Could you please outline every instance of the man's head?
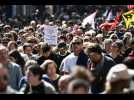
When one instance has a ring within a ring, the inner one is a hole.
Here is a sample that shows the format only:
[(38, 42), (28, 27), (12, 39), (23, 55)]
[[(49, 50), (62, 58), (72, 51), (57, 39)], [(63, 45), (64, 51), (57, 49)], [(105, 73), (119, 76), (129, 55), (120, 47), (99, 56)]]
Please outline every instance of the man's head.
[(6, 47), (0, 44), (0, 63), (4, 63), (3, 64), (7, 63), (8, 57), (8, 51)]
[(129, 84), (130, 74), (126, 65), (122, 64), (118, 64), (114, 66), (113, 66), (108, 73), (106, 79), (106, 90), (111, 91), (113, 93), (123, 93), (124, 88), (125, 89), (128, 89), (129, 88)]
[(58, 82), (58, 87), (61, 93), (66, 93), (67, 91), (68, 84), (70, 79), (70, 75), (65, 75), (61, 76), (61, 77)]
[(8, 84), (8, 72), (7, 68), (5, 68), (3, 64), (0, 63), (0, 93), (5, 92)]
[(111, 52), (116, 52), (120, 53), (122, 50), (124, 45), (123, 44), (122, 40), (118, 40), (114, 42), (113, 42), (111, 46)]
[(107, 51), (105, 52), (110, 53), (111, 43), (112, 45), (112, 39), (105, 39), (103, 43), (103, 48)]
[(72, 50), (76, 55), (80, 55), (79, 54), (83, 48), (83, 39), (79, 37), (74, 37), (71, 43), (72, 45)]
[(60, 42), (58, 45), (58, 49), (61, 54), (65, 54), (65, 53), (67, 50), (67, 46), (65, 42)]
[(42, 69), (38, 66), (36, 65), (32, 65), (28, 68), (27, 72), (26, 77), (27, 75), (28, 83), (31, 84), (33, 86), (39, 85), (37, 84), (41, 81), (43, 73)]
[(32, 48), (31, 44), (27, 43), (26, 42), (23, 46), (23, 49), (24, 53), (30, 55), (32, 52)]
[(94, 63), (98, 63), (101, 59), (102, 53), (102, 48), (98, 45), (100, 44), (94, 43), (93, 43), (89, 45), (85, 48), (85, 53), (89, 56), (90, 60)]
[(75, 79), (71, 81), (68, 86), (68, 93), (71, 94), (88, 94), (89, 93), (89, 89), (90, 85), (86, 80), (79, 79)]
[(44, 43), (43, 45), (42, 43), (41, 49), (42, 55), (46, 57), (49, 57), (51, 53), (52, 49), (51, 46), (46, 43)]

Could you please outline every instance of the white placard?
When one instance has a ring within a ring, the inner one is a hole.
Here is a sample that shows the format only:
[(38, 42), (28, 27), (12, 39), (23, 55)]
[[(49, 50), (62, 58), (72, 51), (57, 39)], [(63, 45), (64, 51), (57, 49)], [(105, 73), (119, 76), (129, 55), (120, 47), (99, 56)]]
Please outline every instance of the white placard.
[(44, 34), (44, 41), (45, 41), (50, 45), (57, 45), (58, 33), (58, 28), (55, 26), (50, 26), (48, 25), (44, 27), (44, 32), (43, 30)]

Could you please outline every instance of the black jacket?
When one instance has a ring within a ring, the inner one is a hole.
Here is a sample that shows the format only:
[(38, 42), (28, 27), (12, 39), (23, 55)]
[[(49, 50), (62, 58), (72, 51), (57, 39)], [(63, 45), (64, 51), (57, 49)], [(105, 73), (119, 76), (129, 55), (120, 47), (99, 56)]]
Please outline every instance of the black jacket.
[(105, 55), (104, 56), (104, 64), (103, 65), (98, 67), (99, 68), (95, 68), (92, 72), (93, 74), (96, 78), (92, 84), (91, 88), (91, 92), (94, 93), (100, 93), (104, 91), (105, 87), (105, 83), (107, 74), (111, 68), (111, 67), (115, 65), (115, 63), (113, 59)]

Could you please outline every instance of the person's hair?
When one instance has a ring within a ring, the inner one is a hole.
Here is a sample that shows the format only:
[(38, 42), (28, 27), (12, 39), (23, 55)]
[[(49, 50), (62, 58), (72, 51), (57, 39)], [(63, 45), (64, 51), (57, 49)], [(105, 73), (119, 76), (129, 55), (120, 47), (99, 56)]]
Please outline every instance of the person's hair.
[(39, 43), (39, 40), (35, 37), (31, 37), (33, 36), (29, 37), (26, 38), (28, 44), (29, 43), (35, 43), (35, 44)]
[(78, 89), (78, 88), (83, 87), (85, 90), (87, 94), (89, 91), (90, 86), (88, 82), (86, 80), (80, 79), (75, 79), (71, 81), (68, 85), (68, 93), (72, 93)]
[(44, 61), (43, 65), (42, 63), (40, 67), (42, 68), (45, 74), (47, 74), (47, 72), (49, 64), (54, 64), (56, 70), (57, 68), (57, 67), (56, 63), (52, 60), (48, 60)]
[(106, 44), (111, 44), (112, 43), (112, 39), (105, 39), (103, 43)]
[(16, 49), (17, 49), (18, 46), (16, 42), (14, 41), (12, 41), (8, 42), (8, 43), (7, 47), (10, 52), (10, 47), (13, 43), (14, 44)]
[(14, 39), (14, 41), (17, 41), (18, 38), (17, 33), (18, 32), (12, 31), (9, 32), (13, 35)]
[(118, 48), (118, 52), (121, 52), (122, 48), (123, 50), (124, 45), (122, 40), (118, 40), (112, 43), (112, 45), (114, 45)]
[(43, 43), (41, 47), (42, 53), (45, 53), (51, 50), (51, 46), (46, 43), (44, 43), (44, 45)]
[(93, 52), (100, 54), (102, 53), (102, 49), (99, 44), (95, 43), (93, 43), (89, 45), (85, 48), (85, 53), (88, 55)]
[(38, 65), (31, 65), (28, 69), (32, 72), (34, 76), (39, 76), (39, 80), (41, 80), (42, 79), (43, 71)]
[(83, 39), (81, 37), (77, 36), (75, 36), (71, 42), (71, 44), (78, 44), (76, 43), (81, 44), (83, 43)]
[(11, 39), (7, 37), (3, 37), (1, 41), (3, 45), (6, 45), (6, 47), (8, 43)]
[(16, 50), (12, 50), (9, 52), (9, 56), (14, 58), (16, 61), (15, 63), (19, 64), (22, 68), (24, 68), (25, 62), (25, 61), (19, 52), (15, 49)]
[(26, 61), (24, 68), (24, 71), (26, 71), (31, 65), (38, 66), (38, 65), (37, 61), (33, 60), (30, 60)]
[(4, 33), (5, 37), (9, 38), (13, 38), (13, 34), (9, 33), (5, 33), (5, 35)]
[(109, 38), (112, 39), (113, 37), (117, 37), (115, 38), (118, 39), (118, 36), (115, 34), (111, 34)]
[(123, 93), (124, 91), (124, 89), (128, 89), (129, 87), (129, 80), (119, 80), (115, 82), (111, 82), (107, 81), (105, 85), (105, 90), (109, 93)]
[(79, 66), (77, 65), (75, 69), (72, 71), (71, 76), (72, 78), (69, 80), (78, 79), (82, 79), (88, 81), (90, 84), (91, 78), (92, 80), (91, 72), (84, 67), (83, 66)]
[(128, 68), (133, 69), (134, 69), (134, 58), (132, 58), (126, 57), (123, 61), (123, 62)]
[(23, 48), (24, 51), (27, 47), (33, 48), (32, 47), (30, 43), (24, 43)]

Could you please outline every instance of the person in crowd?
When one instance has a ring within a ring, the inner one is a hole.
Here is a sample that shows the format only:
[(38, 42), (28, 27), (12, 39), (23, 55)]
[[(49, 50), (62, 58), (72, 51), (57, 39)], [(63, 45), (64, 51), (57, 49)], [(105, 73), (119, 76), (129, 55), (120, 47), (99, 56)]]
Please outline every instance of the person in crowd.
[(10, 86), (8, 82), (9, 82), (9, 76), (8, 69), (5, 67), (4, 66), (1, 62), (0, 65), (0, 94), (21, 94), (21, 93), (17, 91)]
[(59, 80), (58, 83), (58, 89), (60, 94), (67, 94), (67, 90), (68, 86), (71, 76), (69, 75), (62, 75)]
[(74, 38), (71, 43), (72, 48), (71, 48), (73, 52), (70, 54), (65, 58), (64, 59), (61, 64), (60, 69), (61, 73), (68, 74), (72, 72), (72, 71), (75, 67), (75, 65), (80, 65), (86, 67), (87, 67), (88, 58), (86, 54), (84, 53), (83, 48), (83, 39), (79, 37), (74, 37)]
[(24, 75), (24, 70), (25, 62), (23, 58), (19, 52), (15, 49), (13, 50), (11, 50), (8, 55), (9, 55), (10, 60), (14, 62), (19, 65), (20, 65), (23, 75)]
[(114, 42), (118, 39), (118, 36), (114, 33), (115, 34), (111, 34), (109, 38), (112, 39), (113, 43)]
[(105, 39), (103, 42), (103, 51), (107, 54), (105, 55), (109, 55), (109, 54), (111, 51), (112, 39)]
[(23, 86), (23, 87), (19, 90), (25, 94), (56, 94), (56, 90), (55, 89), (51, 84), (47, 82), (42, 80), (43, 70), (38, 66), (34, 66), (32, 65), (28, 68), (26, 76), (27, 78), (27, 84)]
[(44, 80), (48, 82), (54, 86), (56, 90), (57, 92), (58, 90), (58, 80), (60, 79), (60, 75), (56, 73), (57, 66), (55, 62), (51, 60), (46, 60), (40, 67), (42, 68), (44, 72), (43, 79)]
[(128, 53), (132, 53), (130, 52), (134, 50), (134, 38), (133, 37), (130, 41), (129, 39), (129, 45), (128, 43), (129, 47), (124, 50), (124, 57), (126, 57), (130, 54)]
[(123, 36), (123, 40), (125, 48), (129, 48), (129, 43), (132, 38), (132, 33), (130, 32), (125, 32), (125, 34)]
[(58, 65), (58, 74), (59, 72), (59, 67), (63, 59), (70, 54), (67, 50), (68, 50), (67, 46), (65, 42), (60, 42), (57, 47), (58, 47), (58, 51), (57, 56), (58, 62), (57, 67)]
[(13, 62), (9, 61), (8, 51), (6, 47), (1, 44), (0, 45), (0, 56), (1, 54), (0, 59), (0, 63), (1, 63), (8, 69), (9, 73), (9, 85), (14, 89), (18, 90), (19, 88), (19, 82), (22, 76), (23, 76), (22, 73), (21, 67), (17, 64)]
[(122, 52), (123, 46), (123, 42), (121, 40), (117, 40), (117, 41), (112, 43), (111, 47), (111, 51), (109, 55), (113, 58), (116, 63), (117, 64), (122, 63), (122, 62), (124, 59)]
[(79, 79), (75, 79), (70, 82), (69, 83), (67, 91), (68, 94), (89, 94), (89, 92), (90, 84), (85, 80)]
[(11, 25), (5, 25), (3, 28), (4, 32), (6, 33), (10, 32), (12, 28)]
[(38, 57), (32, 53), (32, 49), (33, 49), (31, 44), (29, 43), (25, 43), (23, 46), (24, 55), (25, 53), (27, 55), (29, 60), (36, 60)]
[(128, 55), (129, 56), (125, 58), (123, 62), (124, 65), (125, 63), (126, 67), (127, 65), (128, 71), (129, 72), (131, 76), (130, 79), (131, 77), (130, 84), (130, 85), (128, 93), (134, 93), (134, 52), (132, 52)]
[(105, 92), (102, 93), (106, 94), (123, 94), (128, 92), (129, 88), (129, 84), (130, 76), (126, 65), (122, 64), (118, 64), (114, 66), (113, 66), (108, 73), (106, 77), (106, 87)]
[(41, 54), (39, 58), (38, 57), (37, 61), (40, 66), (45, 60), (50, 59), (55, 61), (57, 65), (57, 58), (56, 53), (55, 55), (52, 51), (52, 47), (46, 43), (43, 43), (41, 46)]
[(10, 51), (18, 48), (18, 46), (16, 42), (15, 41), (12, 41), (8, 42), (8, 46), (7, 44), (8, 51)]
[(37, 61), (33, 60), (29, 60), (25, 63), (24, 70), (24, 76), (20, 79), (19, 84), (19, 88), (20, 90), (23, 86), (24, 85), (28, 82), (27, 81), (26, 73), (28, 69), (28, 67), (32, 66), (30, 65), (37, 66), (38, 66)]
[(90, 61), (88, 67), (89, 71), (90, 69), (94, 77), (94, 80), (92, 81), (91, 88), (91, 92), (94, 93), (99, 93), (103, 91), (104, 91), (106, 76), (108, 72), (113, 65), (115, 65), (115, 64), (114, 60), (110, 57), (109, 57), (102, 53), (102, 49), (99, 45), (99, 44), (94, 43), (92, 44), (87, 46), (87, 48), (85, 48), (85, 52), (88, 56)]

